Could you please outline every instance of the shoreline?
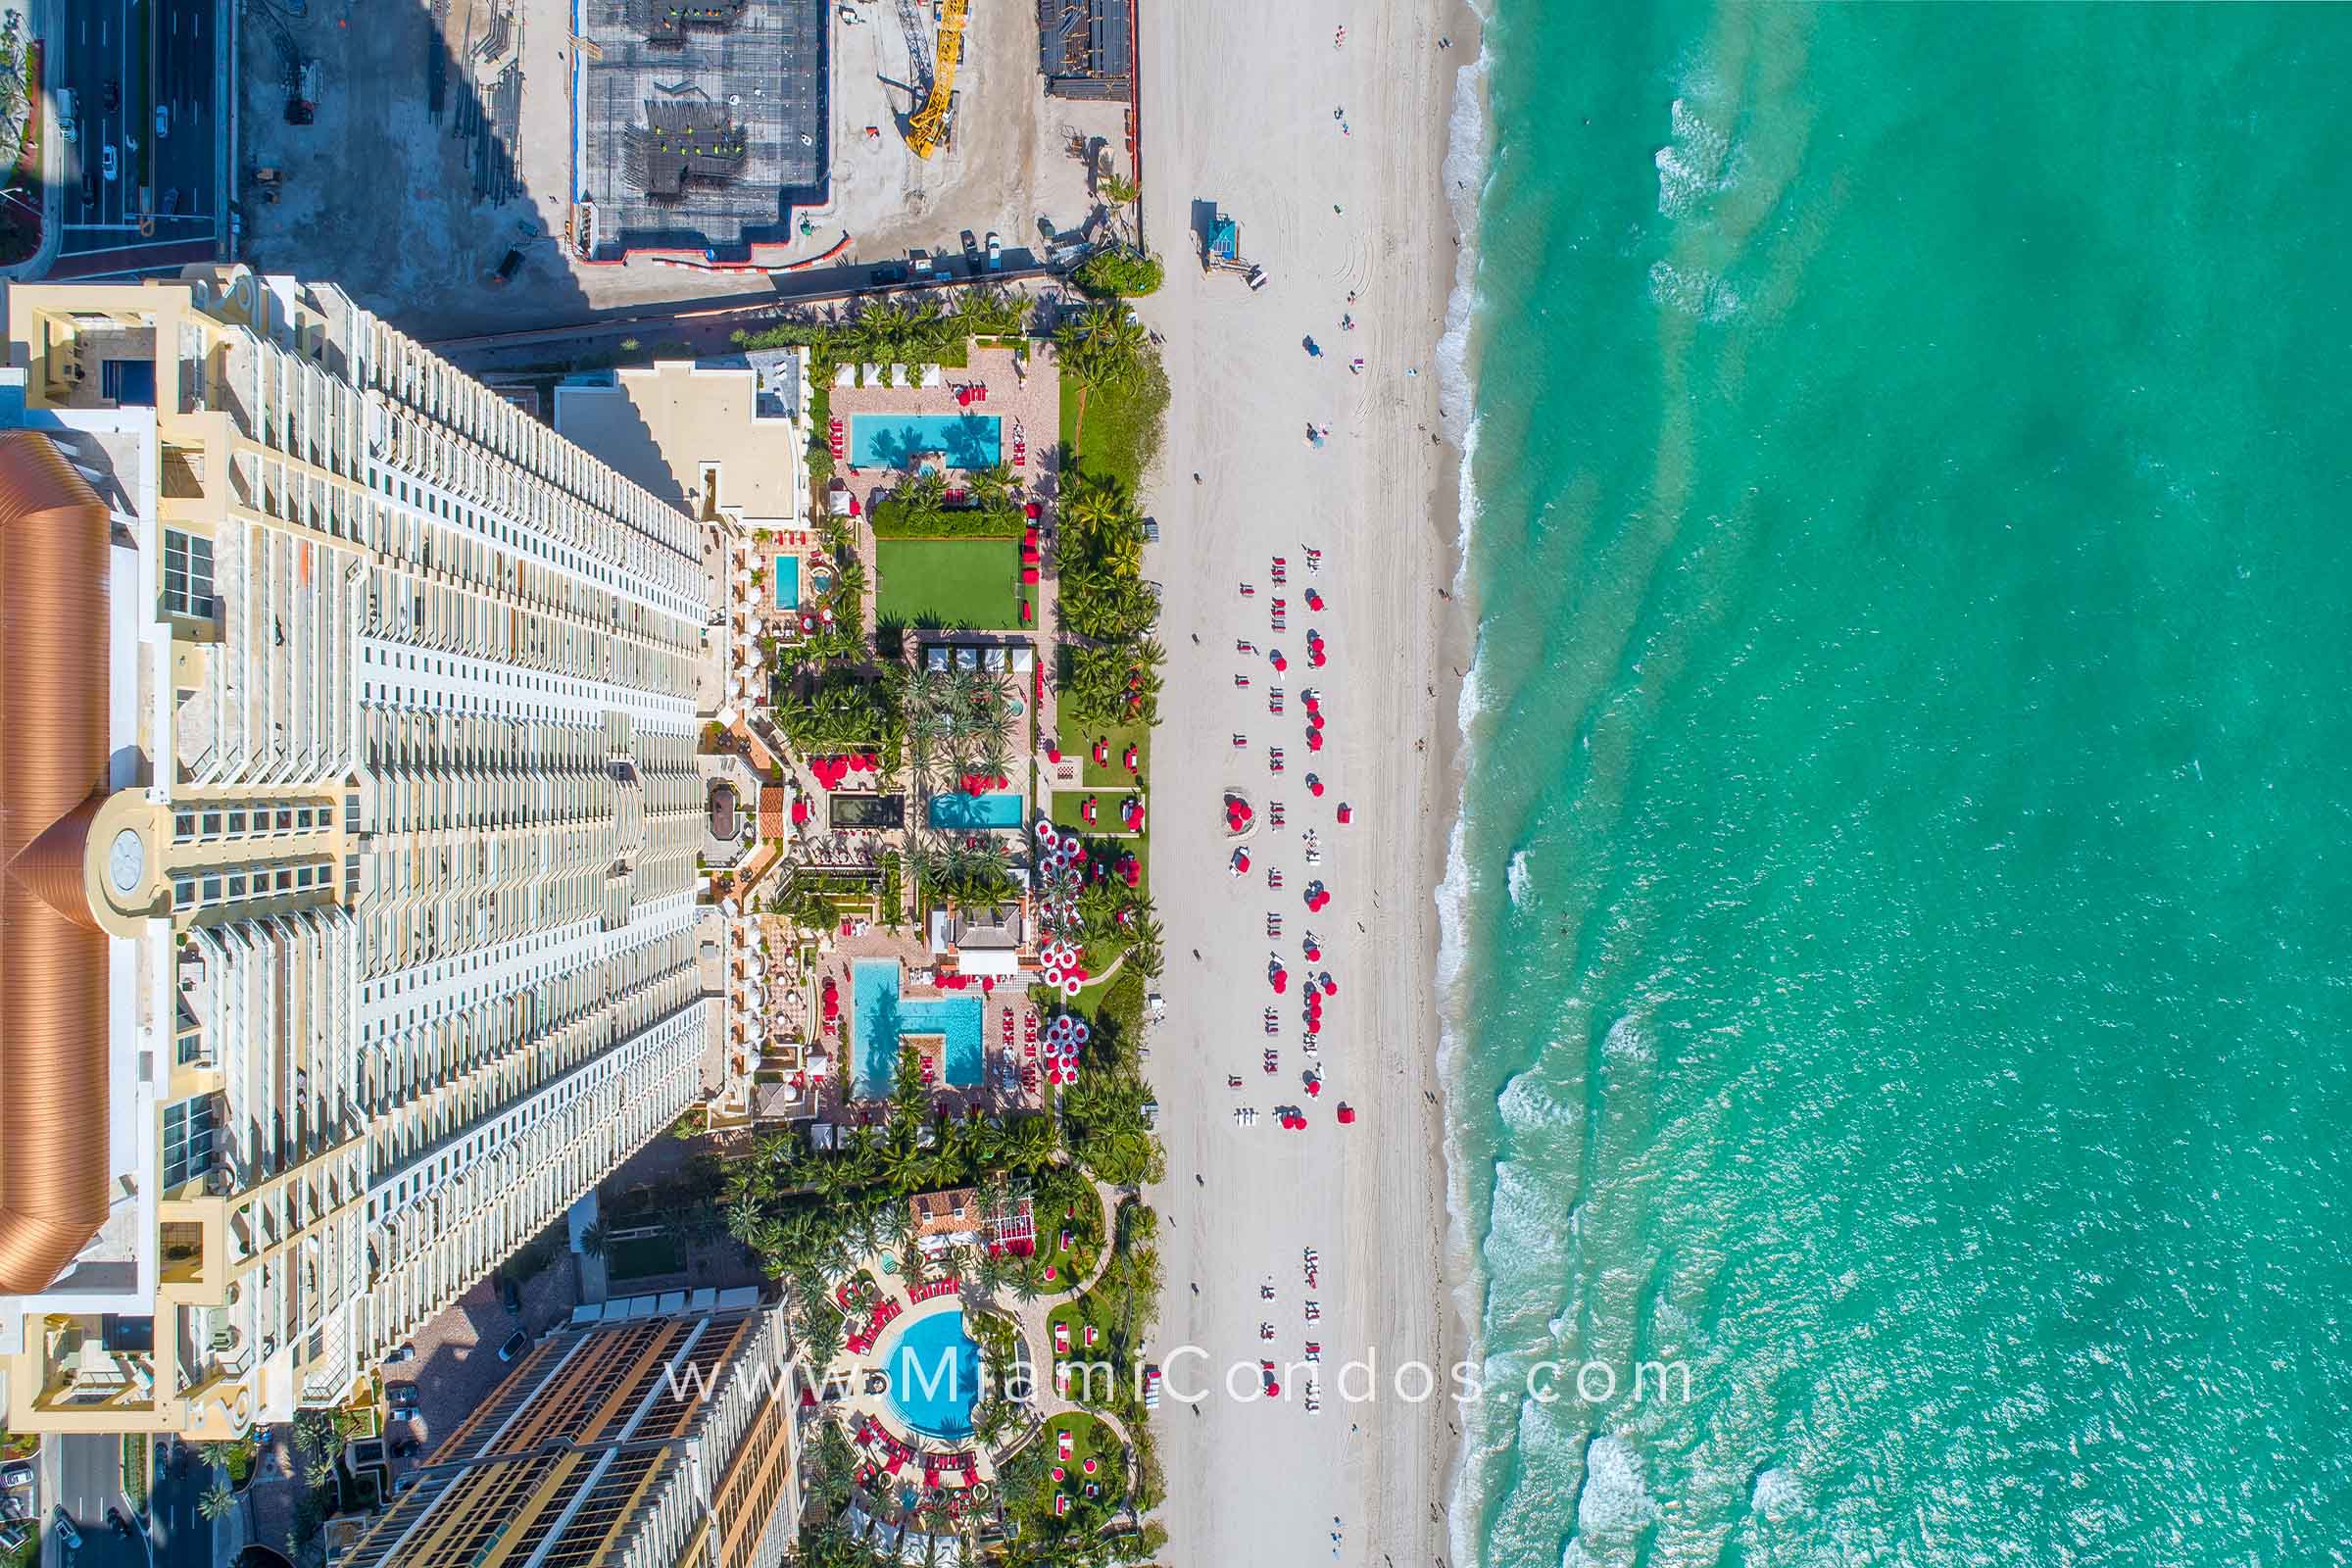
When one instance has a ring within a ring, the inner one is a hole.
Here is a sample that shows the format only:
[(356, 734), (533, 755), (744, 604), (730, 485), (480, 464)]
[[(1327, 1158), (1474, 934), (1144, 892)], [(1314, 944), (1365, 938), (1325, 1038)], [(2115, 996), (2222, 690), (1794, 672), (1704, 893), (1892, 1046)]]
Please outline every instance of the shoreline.
[[(1215, 1367), (1261, 1358), (1260, 1318), (1278, 1331), (1261, 1352), (1287, 1368), (1301, 1355), (1299, 1249), (1320, 1253), (1321, 1410), (1214, 1396), (1193, 1407), (1171, 1397), (1156, 1418), (1167, 1482), (1165, 1563), (1451, 1561), (1448, 1520), (1462, 1459), (1460, 1413), (1449, 1397), (1352, 1404), (1338, 1396), (1338, 1367), (1369, 1350), (1383, 1370), (1422, 1360), (1446, 1383), (1469, 1342), (1461, 1290), (1469, 1275), (1454, 1190), (1437, 905), (1460, 802), (1459, 697), (1475, 623), (1462, 579), (1463, 410), (1437, 415), (1446, 377), (1440, 356), (1457, 284), (1457, 225), (1473, 214), (1446, 188), (1461, 74), (1481, 61), (1481, 20), (1459, 0), (1362, 11), (1317, 0), (1271, 18), (1241, 0), (1144, 9), (1146, 204), (1169, 283), (1138, 308), (1164, 336), (1172, 404), (1160, 466), (1142, 498), (1164, 531), (1147, 572), (1164, 581), (1161, 639), (1168, 649), (1153, 880), (1168, 937), (1170, 1017), (1153, 1033), (1167, 1178), (1149, 1194), (1162, 1214), (1165, 1286), (1154, 1352), (1200, 1346)], [(1323, 1096), (1298, 1098), (1299, 1029), (1258, 1030), (1270, 947), (1295, 968), (1301, 928), (1316, 930), (1339, 989), (1322, 1040)], [(1229, 784), (1289, 805), (1289, 830), (1253, 837), (1252, 857), (1288, 873), (1283, 892), (1228, 874), (1217, 803)], [(1232, 214), (1247, 257), (1273, 273), (1264, 291), (1186, 266), (1202, 206)], [(1287, 675), (1236, 650), (1269, 645), (1269, 555), (1290, 560)], [(1320, 687), (1332, 723), (1320, 757), (1304, 751), (1298, 690)], [(1300, 656), (1309, 623), (1331, 639), (1331, 665), (1309, 676)], [(1319, 918), (1299, 906), (1309, 876), (1328, 878), (1336, 906)], [(1310, 1117), (1303, 1133), (1275, 1131), (1272, 1105), (1297, 1100)], [(1310, 873), (1297, 852), (1310, 826), (1326, 848)], [(1299, 439), (1300, 420), (1331, 424), (1325, 451)], [(1307, 615), (1299, 600), (1309, 585), (1329, 596), (1326, 612)], [(1293, 700), (1274, 716), (1268, 688), (1287, 683)], [(1307, 545), (1325, 552), (1319, 575), (1300, 570)], [(1257, 1055), (1277, 1046), (1281, 1072), (1261, 1075)], [(1301, 775), (1312, 769), (1330, 788), (1312, 801)], [(1358, 1111), (1354, 1128), (1334, 1124), (1340, 1101)], [(1265, 753), (1279, 744), (1291, 759), (1276, 776)], [(1334, 825), (1339, 801), (1355, 807), (1355, 825)]]

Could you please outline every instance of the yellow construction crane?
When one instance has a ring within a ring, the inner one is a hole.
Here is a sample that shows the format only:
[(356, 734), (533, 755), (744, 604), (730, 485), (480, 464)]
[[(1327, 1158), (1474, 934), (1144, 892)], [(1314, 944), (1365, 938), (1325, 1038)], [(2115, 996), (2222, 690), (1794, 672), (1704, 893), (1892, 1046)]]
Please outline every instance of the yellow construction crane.
[(967, 9), (968, 0), (942, 0), (937, 30), (934, 71), (928, 98), (909, 120), (908, 144), (917, 157), (927, 159), (945, 137)]

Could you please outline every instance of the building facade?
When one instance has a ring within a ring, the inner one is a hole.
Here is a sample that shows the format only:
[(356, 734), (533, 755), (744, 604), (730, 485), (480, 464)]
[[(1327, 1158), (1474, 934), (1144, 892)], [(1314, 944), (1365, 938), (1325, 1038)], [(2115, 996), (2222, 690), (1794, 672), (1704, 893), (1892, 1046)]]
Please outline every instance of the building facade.
[(750, 1291), (702, 1291), (585, 1306), (573, 1326), (541, 1342), (486, 1403), (436, 1447), (431, 1461), (342, 1561), (347, 1568), (776, 1568), (798, 1530), (797, 1411), (801, 1403), (783, 1310)]
[(694, 762), (709, 594), (697, 524), (328, 287), (223, 267), (144, 283), (14, 285), (0, 409), (0, 592), (7, 595), (0, 840), (0, 1352), (7, 1423), (18, 1431), (149, 1429), (214, 1437), (345, 1396), (379, 1358), (697, 1099), (706, 1032), (691, 925), (704, 799)]

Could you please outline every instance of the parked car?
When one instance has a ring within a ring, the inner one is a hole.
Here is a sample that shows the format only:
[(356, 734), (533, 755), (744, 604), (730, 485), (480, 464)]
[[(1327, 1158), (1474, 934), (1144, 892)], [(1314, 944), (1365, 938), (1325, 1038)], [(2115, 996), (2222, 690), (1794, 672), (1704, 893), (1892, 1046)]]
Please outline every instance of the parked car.
[(990, 231), (986, 239), (987, 269), (990, 272), (1001, 271), (1003, 264), (1003, 250), (1000, 237), (996, 231)]
[(170, 135), (170, 113), (168, 104), (160, 103), (156, 106), (155, 117), (155, 125), (156, 135), (160, 139)]
[(417, 1439), (413, 1436), (403, 1436), (393, 1440), (389, 1447), (389, 1453), (394, 1457), (409, 1457), (418, 1452), (420, 1445)]
[(876, 267), (869, 270), (869, 283), (876, 286), (892, 286), (906, 282), (908, 276), (907, 269), (902, 264), (892, 263)]
[(101, 165), (103, 177), (106, 181), (113, 181), (117, 179), (119, 172), (119, 161), (118, 150), (114, 144), (110, 143), (103, 148)]
[(960, 233), (960, 245), (968, 273), (976, 274), (981, 270), (982, 261), (979, 243), (972, 230), (966, 229)]
[(516, 1360), (530, 1348), (532, 1343), (529, 1335), (526, 1331), (518, 1330), (500, 1348), (499, 1356), (502, 1362), (511, 1362)]
[(59, 1505), (52, 1512), (52, 1533), (65, 1546), (78, 1548), (82, 1544), (82, 1539), (74, 1521), (63, 1506)]
[(22, 1483), (28, 1483), (34, 1474), (33, 1461), (21, 1459), (0, 1465), (0, 1486), (12, 1487)]
[(388, 1353), (385, 1359), (388, 1364), (404, 1363), (415, 1360), (418, 1354), (413, 1343), (401, 1345)]

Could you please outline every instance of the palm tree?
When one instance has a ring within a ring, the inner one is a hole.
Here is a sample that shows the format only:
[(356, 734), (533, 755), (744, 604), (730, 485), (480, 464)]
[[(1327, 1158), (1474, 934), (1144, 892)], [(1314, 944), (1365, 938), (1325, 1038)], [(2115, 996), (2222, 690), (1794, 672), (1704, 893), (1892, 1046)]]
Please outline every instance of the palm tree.
[(601, 1217), (582, 1231), (580, 1238), (580, 1249), (590, 1256), (604, 1257), (611, 1241), (611, 1231), (606, 1221)]
[(235, 1494), (224, 1485), (217, 1484), (200, 1495), (197, 1504), (198, 1510), (202, 1517), (209, 1521), (216, 1521), (225, 1516), (235, 1505)]
[(1009, 738), (1001, 727), (985, 735), (981, 741), (978, 755), (979, 770), (993, 780), (1009, 776), (1013, 761), (1013, 753)]

